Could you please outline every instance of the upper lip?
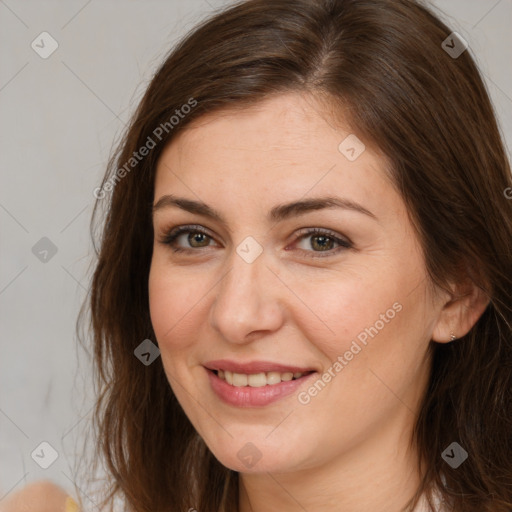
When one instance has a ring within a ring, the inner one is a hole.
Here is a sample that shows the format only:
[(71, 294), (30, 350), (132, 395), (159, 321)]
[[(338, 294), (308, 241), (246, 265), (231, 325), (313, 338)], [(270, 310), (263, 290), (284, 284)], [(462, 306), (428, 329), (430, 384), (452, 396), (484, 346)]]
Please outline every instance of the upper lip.
[(209, 361), (203, 366), (211, 370), (221, 370), (244, 374), (251, 374), (267, 372), (275, 372), (284, 373), (288, 372), (297, 373), (301, 373), (315, 371), (313, 368), (308, 368), (265, 361), (261, 361), (239, 362), (226, 359), (219, 360)]

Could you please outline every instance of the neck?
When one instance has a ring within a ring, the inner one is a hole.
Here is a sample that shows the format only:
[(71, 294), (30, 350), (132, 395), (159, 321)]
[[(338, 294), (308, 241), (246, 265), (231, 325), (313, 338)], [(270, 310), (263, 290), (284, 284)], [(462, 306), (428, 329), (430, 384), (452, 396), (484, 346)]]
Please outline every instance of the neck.
[(403, 415), (409, 417), (407, 430), (397, 429), (397, 424), (377, 427), (372, 437), (355, 445), (349, 450), (332, 458), (328, 463), (320, 466), (283, 473), (272, 472), (248, 474), (240, 474), (239, 512), (298, 512), (320, 510), (327, 512), (366, 512), (370, 510), (378, 510), (382, 512), (399, 512), (416, 492), (420, 481), (416, 451), (408, 444), (412, 429), (411, 412), (404, 408)]

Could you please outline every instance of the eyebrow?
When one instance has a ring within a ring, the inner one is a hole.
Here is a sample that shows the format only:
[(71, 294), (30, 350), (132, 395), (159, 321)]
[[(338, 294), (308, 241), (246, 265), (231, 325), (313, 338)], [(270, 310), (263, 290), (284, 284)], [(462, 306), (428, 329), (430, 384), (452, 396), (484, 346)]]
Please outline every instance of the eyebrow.
[[(300, 200), (275, 206), (270, 211), (268, 215), (269, 221), (278, 222), (294, 216), (305, 214), (312, 211), (328, 208), (340, 208), (359, 212), (372, 218), (378, 220), (376, 216), (370, 211), (361, 205), (349, 199), (331, 196), (322, 197)], [(206, 204), (202, 202), (171, 195), (164, 195), (153, 205), (152, 210), (153, 214), (165, 208), (176, 207), (186, 211), (216, 220), (225, 225), (227, 225), (226, 221), (220, 213)]]

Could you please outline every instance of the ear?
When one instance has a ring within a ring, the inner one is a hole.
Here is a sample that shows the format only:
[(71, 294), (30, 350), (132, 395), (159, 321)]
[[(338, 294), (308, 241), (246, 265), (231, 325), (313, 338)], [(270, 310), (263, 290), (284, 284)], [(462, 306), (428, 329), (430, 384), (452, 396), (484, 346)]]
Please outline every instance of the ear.
[[(442, 307), (437, 321), (432, 334), (432, 340), (439, 343), (446, 343), (462, 337), (467, 334), (476, 323), (487, 307), (490, 301), (489, 295), (483, 290), (468, 279), (463, 284), (459, 284), (451, 287), (452, 292)], [(452, 335), (455, 336), (452, 340)]]

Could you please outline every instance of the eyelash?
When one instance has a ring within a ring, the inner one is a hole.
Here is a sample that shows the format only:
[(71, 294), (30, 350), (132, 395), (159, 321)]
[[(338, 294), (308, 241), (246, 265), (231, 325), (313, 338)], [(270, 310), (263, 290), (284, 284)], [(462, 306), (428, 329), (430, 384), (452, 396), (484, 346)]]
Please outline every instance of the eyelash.
[[(309, 236), (316, 235), (326, 236), (331, 239), (341, 247), (325, 251), (308, 251), (301, 249), (300, 250), (307, 253), (314, 253), (308, 256), (313, 258), (334, 256), (343, 250), (353, 248), (353, 245), (350, 241), (339, 238), (336, 234), (328, 230), (317, 228), (305, 228), (299, 232), (300, 234), (295, 241), (299, 241)], [(178, 253), (186, 253), (197, 252), (198, 248), (182, 248), (175, 245), (176, 240), (182, 233), (198, 233), (206, 235), (211, 239), (214, 239), (205, 229), (198, 225), (185, 225), (170, 229), (162, 237), (159, 242), (172, 248), (173, 252)]]

